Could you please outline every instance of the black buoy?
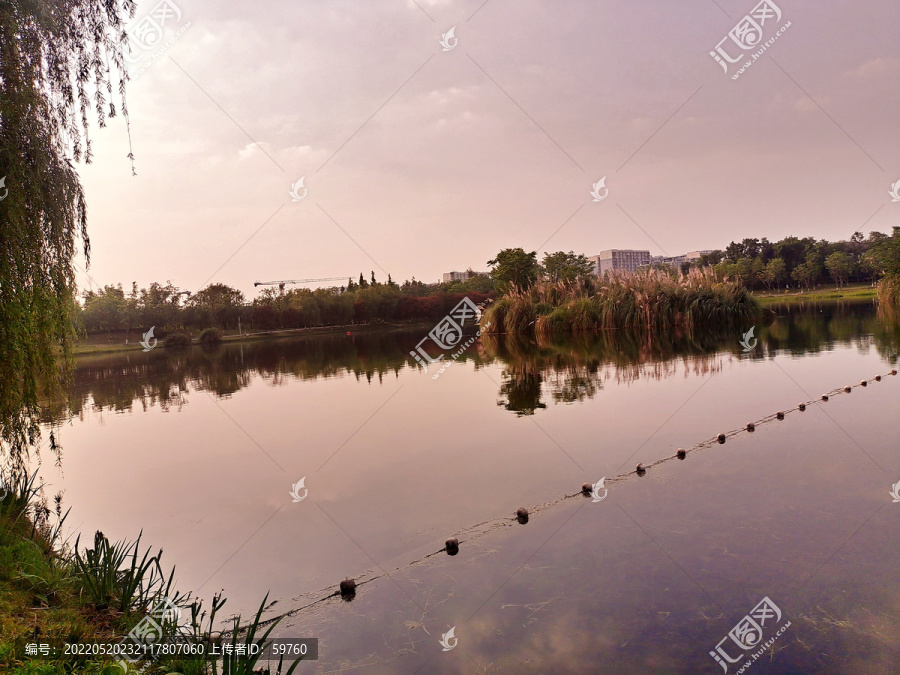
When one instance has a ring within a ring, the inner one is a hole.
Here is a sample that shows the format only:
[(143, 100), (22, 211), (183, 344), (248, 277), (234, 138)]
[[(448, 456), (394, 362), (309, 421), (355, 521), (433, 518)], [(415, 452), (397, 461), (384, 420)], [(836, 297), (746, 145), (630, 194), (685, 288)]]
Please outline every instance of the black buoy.
[(638, 462), (636, 466), (635, 470), (638, 475), (642, 475), (646, 472), (646, 468), (644, 467), (642, 463)]
[(583, 494), (588, 495), (588, 496), (592, 494), (593, 490), (593, 485), (590, 483), (585, 482), (582, 486), (581, 490)]
[(755, 431), (755, 423), (751, 422), (746, 424), (746, 429), (749, 433)]
[(806, 404), (802, 403), (798, 405), (798, 410), (803, 411), (807, 410), (806, 409)]
[(685, 459), (686, 455), (686, 451), (682, 448), (678, 448), (676, 456), (677, 456), (677, 458), (682, 460)]
[(350, 600), (355, 596), (356, 583), (355, 580), (349, 578), (340, 582), (340, 593), (343, 599)]
[(780, 411), (776, 413), (776, 418), (780, 420), (783, 420), (785, 416), (784, 412)]
[(726, 441), (726, 435), (722, 433), (718, 434), (717, 439), (720, 444), (724, 444)]
[(868, 381), (866, 380), (861, 380), (860, 383), (861, 386), (865, 387), (868, 385)]
[(846, 386), (845, 385), (844, 390), (846, 393), (850, 393), (852, 390), (851, 386)]
[(829, 399), (829, 396), (826, 394), (824, 394), (821, 396), (821, 400), (826, 401), (830, 400)]
[(446, 540), (445, 545), (445, 549), (448, 554), (452, 556), (457, 554), (459, 550), (459, 540), (455, 537), (451, 537)]
[(882, 378), (881, 375), (876, 375), (874, 379), (876, 380), (874, 381), (878, 381), (880, 382)]
[(896, 369), (892, 369), (891, 371), (891, 375), (897, 375), (897, 371)]
[(529, 514), (528, 510), (524, 507), (519, 507), (516, 513), (517, 519), (520, 524), (524, 524), (528, 522)]

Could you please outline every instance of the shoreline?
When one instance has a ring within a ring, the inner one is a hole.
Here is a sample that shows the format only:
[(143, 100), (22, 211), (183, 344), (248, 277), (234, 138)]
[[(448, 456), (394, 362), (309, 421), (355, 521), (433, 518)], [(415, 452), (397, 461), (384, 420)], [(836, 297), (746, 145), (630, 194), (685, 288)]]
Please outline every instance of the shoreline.
[[(433, 322), (413, 322), (405, 323), (350, 324), (339, 326), (287, 329), (264, 331), (224, 334), (219, 344), (253, 342), (298, 337), (318, 337), (336, 335), (345, 335), (349, 332), (351, 337), (358, 333), (385, 333), (433, 326)], [(73, 349), (73, 357), (98, 354), (137, 351), (143, 351), (138, 340), (128, 344), (117, 343), (93, 344), (87, 341), (80, 341)], [(200, 345), (192, 330), (191, 346)]]
[(857, 301), (877, 300), (877, 287), (866, 284), (849, 286), (840, 289), (831, 287), (827, 288), (820, 288), (810, 291), (799, 291), (788, 293), (753, 293), (753, 297), (764, 307), (775, 304), (805, 302), (839, 302), (848, 300)]

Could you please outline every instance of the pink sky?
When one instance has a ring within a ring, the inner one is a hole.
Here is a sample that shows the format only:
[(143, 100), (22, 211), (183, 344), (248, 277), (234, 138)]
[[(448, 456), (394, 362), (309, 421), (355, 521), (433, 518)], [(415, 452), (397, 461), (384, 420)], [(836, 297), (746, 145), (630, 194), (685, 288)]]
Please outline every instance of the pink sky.
[[(79, 167), (88, 196), (93, 284), (167, 281), (194, 292), (207, 282), (223, 282), (252, 295), (255, 279), (312, 278), (375, 273), (378, 278), (437, 280), (443, 271), (487, 268), (486, 261), (503, 247), (595, 253), (608, 248), (649, 248), (651, 253), (674, 255), (750, 237), (813, 236), (832, 240), (900, 225), (900, 203), (891, 203), (890, 186), (900, 178), (900, 41), (900, 7), (892, 1), (802, 3), (777, 0), (782, 17), (764, 24), (764, 42), (789, 21), (791, 26), (735, 81), (708, 54), (756, 3), (737, 0), (554, 2), (498, 0), (463, 2), (418, 0), (251, 3), (174, 0), (182, 14), (163, 26), (174, 44), (129, 84), (128, 100), (138, 177), (131, 177), (126, 130), (120, 117), (103, 130), (93, 128), (95, 164)], [(609, 197), (595, 204), (588, 191), (604, 175)], [(288, 190), (305, 176), (306, 198), (293, 203)], [(443, 52), (440, 37), (455, 25), (456, 47)], [(138, 6), (136, 21), (156, 7), (151, 1)]]

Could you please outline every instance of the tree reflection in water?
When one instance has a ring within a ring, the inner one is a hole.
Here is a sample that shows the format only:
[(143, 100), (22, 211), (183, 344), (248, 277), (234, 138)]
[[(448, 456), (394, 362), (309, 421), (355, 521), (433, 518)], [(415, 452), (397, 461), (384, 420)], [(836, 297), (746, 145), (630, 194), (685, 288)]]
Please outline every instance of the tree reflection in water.
[[(900, 354), (900, 320), (877, 312), (872, 304), (839, 304), (810, 304), (779, 309), (780, 316), (771, 326), (757, 327), (758, 347), (744, 355), (737, 335), (707, 333), (689, 338), (677, 332), (639, 337), (619, 331), (554, 339), (516, 336), (484, 336), (456, 359), (479, 369), (489, 365), (501, 365), (498, 404), (517, 415), (531, 415), (547, 406), (544, 396), (554, 403), (571, 403), (593, 398), (610, 378), (617, 383), (673, 377), (680, 369), (702, 375), (719, 371), (728, 356), (755, 359), (769, 358), (778, 353), (799, 354), (829, 350), (836, 344), (854, 345), (861, 350), (875, 349), (888, 363), (895, 364)], [(203, 391), (219, 397), (228, 397), (259, 379), (274, 387), (293, 381), (350, 376), (381, 383), (386, 376), (398, 377), (403, 369), (421, 369), (409, 354), (421, 338), (424, 329), (405, 329), (368, 334), (303, 337), (171, 350), (164, 349), (79, 357), (67, 406), (47, 406), (47, 411), (81, 417), (86, 407), (119, 412), (158, 406), (164, 411), (179, 410), (189, 402), (190, 391)]]

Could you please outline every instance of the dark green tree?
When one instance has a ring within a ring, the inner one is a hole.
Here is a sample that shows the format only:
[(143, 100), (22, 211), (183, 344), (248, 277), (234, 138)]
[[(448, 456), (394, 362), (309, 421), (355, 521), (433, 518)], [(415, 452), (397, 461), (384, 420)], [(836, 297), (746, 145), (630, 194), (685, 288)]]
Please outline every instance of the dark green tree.
[(487, 262), (491, 267), (490, 275), (500, 292), (504, 293), (515, 288), (525, 289), (529, 287), (536, 281), (539, 268), (536, 251), (527, 253), (521, 248), (508, 248), (499, 252), (495, 258)]
[(543, 272), (550, 281), (561, 281), (570, 283), (580, 278), (589, 276), (594, 273), (594, 264), (583, 254), (576, 255), (572, 250), (567, 253), (560, 251), (555, 253), (544, 255), (542, 266)]

